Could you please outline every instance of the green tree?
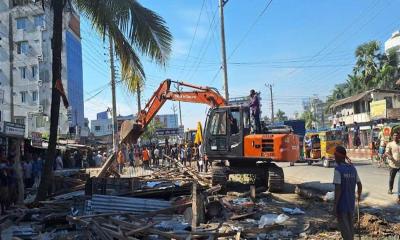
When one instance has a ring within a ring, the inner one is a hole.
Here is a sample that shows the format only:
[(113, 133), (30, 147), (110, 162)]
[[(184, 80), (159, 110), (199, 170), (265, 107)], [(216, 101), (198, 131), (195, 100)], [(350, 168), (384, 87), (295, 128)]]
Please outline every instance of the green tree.
[(45, 164), (42, 180), (39, 187), (36, 201), (44, 200), (47, 195), (49, 187), (53, 177), (53, 166), (56, 153), (57, 130), (58, 128), (60, 104), (60, 92), (56, 90), (56, 83), (61, 77), (62, 59), (61, 54), (63, 45), (62, 41), (63, 11), (67, 4), (71, 7), (75, 8), (82, 15), (91, 21), (93, 27), (105, 41), (107, 35), (109, 36), (114, 45), (116, 54), (121, 64), (121, 76), (128, 88), (136, 90), (137, 82), (145, 79), (145, 75), (143, 67), (138, 54), (139, 53), (150, 58), (158, 64), (165, 65), (171, 51), (171, 45), (172, 37), (163, 19), (154, 12), (142, 6), (138, 1), (132, 0), (122, 0), (118, 1), (110, 0), (42, 0), (43, 7), (51, 7), (53, 14), (52, 61), (52, 88), (50, 126), (50, 132), (48, 154)]
[(288, 119), (284, 112), (280, 109), (279, 108), (276, 114), (275, 113), (276, 119), (276, 120), (282, 122), (280, 121), (284, 121)]
[(348, 75), (345, 86), (345, 97), (348, 97), (359, 93), (365, 90), (365, 88), (359, 76), (358, 76), (354, 74), (350, 74), (352, 75)]
[(367, 90), (374, 86), (374, 81), (372, 81), (376, 75), (379, 71), (379, 61), (380, 53), (379, 55), (380, 45), (378, 41), (371, 41), (358, 46), (355, 52), (356, 60), (356, 64), (354, 68), (354, 73), (360, 76), (362, 82), (363, 90)]
[(392, 89), (396, 87), (396, 81), (398, 80), (399, 76), (399, 63), (396, 50), (395, 49), (391, 49), (386, 53), (381, 55), (380, 62), (380, 68), (374, 80), (375, 80), (375, 84), (377, 88), (388, 89)]
[(150, 142), (151, 143), (153, 139), (155, 139), (157, 137), (156, 130), (163, 127), (164, 126), (160, 123), (162, 122), (156, 121), (154, 118), (148, 125), (145, 130), (141, 137), (144, 140), (146, 140)]
[(301, 119), (305, 121), (305, 125), (306, 129), (312, 129), (313, 125), (314, 122), (318, 122), (317, 121), (314, 115), (311, 111), (307, 111), (303, 112), (300, 118)]

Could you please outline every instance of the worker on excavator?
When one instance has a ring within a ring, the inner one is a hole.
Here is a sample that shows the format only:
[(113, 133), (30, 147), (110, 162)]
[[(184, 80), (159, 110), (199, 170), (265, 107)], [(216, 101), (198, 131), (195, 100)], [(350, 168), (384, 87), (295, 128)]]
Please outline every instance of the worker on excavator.
[(253, 134), (260, 133), (261, 131), (260, 112), (260, 102), (257, 94), (253, 88), (250, 92), (250, 102), (249, 107), (250, 105), (252, 124), (252, 128), (251, 130)]

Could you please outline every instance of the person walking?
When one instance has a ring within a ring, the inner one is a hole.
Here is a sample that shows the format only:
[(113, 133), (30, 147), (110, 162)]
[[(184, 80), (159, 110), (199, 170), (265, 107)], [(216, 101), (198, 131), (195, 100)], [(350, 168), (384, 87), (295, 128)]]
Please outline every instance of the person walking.
[(362, 185), (358, 175), (357, 171), (354, 166), (350, 163), (346, 163), (346, 160), (348, 160), (346, 149), (342, 146), (337, 146), (334, 155), (337, 166), (335, 167), (334, 174), (333, 183), (335, 186), (334, 213), (337, 219), (339, 229), (344, 240), (352, 240), (354, 237), (354, 225), (353, 218), (354, 220), (355, 200), (355, 189), (357, 185), (357, 201), (360, 201), (362, 190)]
[[(397, 173), (400, 171), (400, 136), (398, 132), (394, 132), (392, 137), (393, 141), (389, 142), (386, 146), (386, 150), (385, 152), (390, 170), (389, 181), (389, 185), (388, 194), (393, 194), (392, 190), (393, 190), (394, 181)], [(400, 175), (398, 178), (398, 192), (397, 190), (398, 198), (397, 203), (400, 204)]]

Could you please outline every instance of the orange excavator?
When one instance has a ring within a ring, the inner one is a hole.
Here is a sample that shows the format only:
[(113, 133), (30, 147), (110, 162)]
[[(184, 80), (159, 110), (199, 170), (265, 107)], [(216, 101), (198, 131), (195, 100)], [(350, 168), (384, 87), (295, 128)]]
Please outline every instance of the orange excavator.
[[(298, 160), (300, 153), (298, 136), (294, 134), (289, 130), (280, 132), (264, 126), (262, 133), (251, 134), (250, 113), (249, 106), (243, 105), (229, 105), (216, 89), (208, 87), (198, 86), (186, 83), (172, 81), (168, 79), (161, 83), (145, 107), (139, 114), (135, 121), (126, 121), (122, 123), (120, 137), (122, 142), (136, 143), (138, 139), (145, 130), (147, 126), (167, 100), (206, 104), (210, 106), (204, 129), (203, 138), (203, 146), (206, 159), (212, 163), (212, 179), (213, 185), (220, 184), (225, 191), (226, 185), (229, 174), (240, 174), (244, 173), (255, 174), (257, 179), (268, 186), (270, 191), (278, 191), (282, 190), (284, 181), (284, 176), (282, 168), (278, 167), (274, 162), (293, 162)], [(188, 88), (191, 91), (171, 91), (170, 89), (173, 82), (181, 87)]]

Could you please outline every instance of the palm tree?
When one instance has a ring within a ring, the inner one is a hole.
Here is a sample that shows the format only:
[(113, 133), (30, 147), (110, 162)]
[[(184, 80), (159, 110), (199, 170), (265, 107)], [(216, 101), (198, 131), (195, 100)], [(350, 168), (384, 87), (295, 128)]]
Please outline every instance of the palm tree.
[(352, 75), (348, 75), (348, 77), (346, 81), (346, 97), (352, 96), (361, 92), (364, 90), (363, 83), (360, 79), (360, 77), (354, 74), (350, 74)]
[(280, 122), (287, 120), (287, 116), (285, 116), (285, 112), (284, 112), (280, 109), (279, 108), (276, 114), (276, 120)]
[(376, 87), (386, 89), (391, 89), (395, 87), (395, 84), (398, 79), (399, 75), (399, 67), (398, 61), (397, 54), (395, 49), (391, 49), (386, 53), (381, 55), (380, 60), (380, 67), (379, 71), (374, 80), (376, 85)]
[(361, 76), (361, 81), (362, 79), (364, 89), (362, 90), (367, 90), (373, 87), (373, 83), (372, 79), (375, 77), (378, 72), (379, 66), (379, 56), (380, 45), (378, 41), (371, 41), (358, 46), (355, 52), (356, 59), (356, 65), (354, 68), (354, 73)]
[(108, 34), (114, 44), (116, 54), (120, 61), (122, 78), (128, 87), (138, 85), (134, 82), (145, 79), (145, 73), (137, 52), (149, 57), (158, 64), (165, 65), (171, 51), (171, 45), (172, 37), (163, 19), (154, 12), (144, 7), (135, 0), (122, 0), (118, 1), (110, 0), (42, 0), (43, 6), (49, 4), (53, 11), (52, 66), (52, 95), (50, 125), (50, 134), (48, 150), (48, 157), (45, 162), (43, 177), (39, 187), (36, 198), (37, 202), (46, 198), (49, 186), (53, 176), (53, 166), (56, 153), (57, 130), (58, 126), (60, 105), (60, 93), (55, 89), (57, 80), (61, 78), (62, 29), (63, 19), (63, 10), (67, 4), (74, 7), (84, 16), (90, 20), (97, 31), (104, 40)]

